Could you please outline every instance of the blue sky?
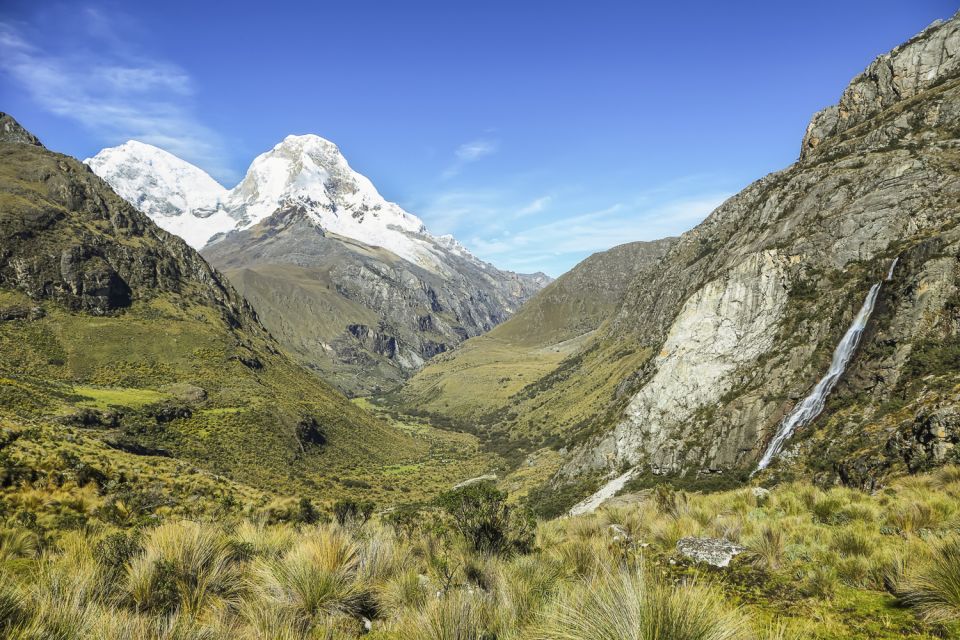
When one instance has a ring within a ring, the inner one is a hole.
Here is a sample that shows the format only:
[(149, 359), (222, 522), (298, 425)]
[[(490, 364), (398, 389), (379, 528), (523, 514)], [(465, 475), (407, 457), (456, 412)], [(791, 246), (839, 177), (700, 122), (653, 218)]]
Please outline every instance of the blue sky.
[(625, 242), (681, 233), (746, 184), (795, 160), (804, 129), (813, 112), (835, 101), (848, 81), (874, 58), (957, 9), (956, 2), (924, 0), (766, 2), (416, 2), (190, 3), (2, 1), (0, 8), (0, 104), (53, 149), (82, 158), (131, 138), (152, 142), (200, 166), (229, 187), (241, 177), (251, 159), (291, 133), (316, 133), (337, 142), (354, 168), (370, 177), (383, 194), (423, 218), (434, 233), (452, 233), (480, 256), (504, 268), (559, 274), (592, 252)]

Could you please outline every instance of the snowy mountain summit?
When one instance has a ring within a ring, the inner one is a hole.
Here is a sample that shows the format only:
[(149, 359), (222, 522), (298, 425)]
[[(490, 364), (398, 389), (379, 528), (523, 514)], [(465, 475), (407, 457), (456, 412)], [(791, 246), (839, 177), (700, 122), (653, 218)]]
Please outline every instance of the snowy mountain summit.
[(119, 195), (155, 220), (164, 229), (182, 237), (194, 248), (202, 247), (212, 234), (229, 230), (236, 226), (235, 221), (223, 212), (217, 215), (220, 204), (230, 192), (201, 169), (155, 146), (132, 140), (119, 146), (105, 149), (85, 161), (95, 173), (109, 183)]
[(310, 219), (324, 230), (371, 245), (382, 247), (417, 265), (439, 273), (448, 272), (446, 254), (452, 251), (461, 257), (482, 263), (452, 238), (431, 236), (420, 219), (382, 197), (369, 179), (353, 170), (335, 144), (317, 135), (290, 135), (253, 161), (242, 181), (228, 191), (201, 169), (157, 147), (134, 141), (103, 150), (85, 162), (123, 197), (146, 213), (161, 227), (184, 238), (191, 246), (199, 249), (230, 231), (247, 229), (281, 209), (289, 208), (305, 211)]
[(197, 167), (151, 145), (135, 142), (104, 150), (85, 162), (123, 197), (149, 215), (161, 227), (183, 238), (226, 275), (256, 309), (264, 325), (302, 362), (348, 393), (377, 392), (394, 387), (434, 356), (499, 325), (551, 279), (543, 274), (520, 274), (500, 270), (474, 256), (451, 235), (430, 235), (420, 219), (383, 198), (369, 179), (353, 170), (335, 144), (316, 135), (289, 136), (253, 161), (241, 182), (228, 191)]

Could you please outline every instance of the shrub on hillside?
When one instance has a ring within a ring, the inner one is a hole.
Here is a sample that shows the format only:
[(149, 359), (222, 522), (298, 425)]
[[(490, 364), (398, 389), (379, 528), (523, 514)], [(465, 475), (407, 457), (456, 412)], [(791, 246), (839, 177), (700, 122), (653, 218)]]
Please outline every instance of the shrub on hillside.
[(374, 511), (375, 505), (372, 501), (348, 499), (337, 500), (333, 507), (333, 513), (336, 520), (340, 525), (346, 525), (350, 524), (363, 525), (369, 520)]
[(515, 551), (528, 552), (533, 544), (535, 523), (531, 514), (524, 509), (509, 505), (507, 501), (507, 493), (499, 490), (491, 482), (480, 482), (446, 492), (438, 498), (438, 505), (451, 516), (453, 528), (463, 536), (477, 552), (502, 554)]

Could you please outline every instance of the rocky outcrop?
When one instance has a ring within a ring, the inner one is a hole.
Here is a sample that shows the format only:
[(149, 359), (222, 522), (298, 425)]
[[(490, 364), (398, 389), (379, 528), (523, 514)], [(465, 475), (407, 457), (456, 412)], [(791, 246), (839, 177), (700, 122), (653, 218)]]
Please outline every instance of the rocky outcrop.
[(812, 119), (802, 142), (801, 158), (806, 158), (829, 137), (840, 135), (875, 116), (884, 110), (930, 89), (946, 79), (957, 75), (960, 70), (960, 23), (955, 19), (935, 23), (906, 43), (879, 57), (851, 82), (836, 105), (831, 106), (818, 113)]
[(715, 567), (723, 568), (728, 566), (733, 558), (747, 549), (724, 539), (687, 537), (679, 540), (676, 545), (678, 553), (697, 562), (703, 562)]
[(14, 119), (7, 114), (0, 112), (0, 142), (25, 144), (29, 145), (42, 147), (43, 146), (39, 139), (25, 129)]
[[(51, 299), (71, 309), (98, 315), (114, 313), (141, 297), (168, 291), (205, 300), (218, 309), (227, 325), (262, 331), (252, 310), (221, 276), (181, 240), (157, 228), (148, 218), (113, 193), (110, 187), (77, 160), (51, 152), (30, 141), (34, 137), (15, 132), (12, 139), (0, 143), (0, 161), (10, 170), (0, 189), (5, 196), (4, 214), (0, 220), (0, 284), (19, 289), (35, 300)], [(5, 130), (16, 132), (19, 127), (6, 115)]]
[(924, 471), (947, 462), (952, 462), (956, 457), (956, 448), (960, 441), (960, 409), (954, 403), (945, 406), (921, 408), (913, 420), (888, 441), (887, 448), (892, 455), (901, 457), (910, 472)]

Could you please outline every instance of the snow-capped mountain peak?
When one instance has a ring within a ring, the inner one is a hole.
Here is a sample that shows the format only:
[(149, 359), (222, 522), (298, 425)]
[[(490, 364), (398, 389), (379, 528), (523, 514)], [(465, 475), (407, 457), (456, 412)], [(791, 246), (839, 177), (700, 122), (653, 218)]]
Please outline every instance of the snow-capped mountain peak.
[(483, 264), (452, 238), (436, 238), (429, 233), (420, 219), (383, 198), (369, 179), (352, 169), (336, 144), (316, 135), (289, 135), (268, 151), (255, 158), (241, 182), (227, 191), (202, 170), (156, 147), (135, 141), (104, 150), (85, 161), (122, 196), (149, 215), (163, 228), (182, 237), (198, 250), (228, 231), (248, 228), (283, 208), (294, 205), (324, 230), (389, 250), (408, 261), (436, 272), (447, 272), (445, 253), (452, 252), (463, 258)]
[(218, 206), (230, 192), (201, 169), (158, 147), (132, 139), (116, 147), (103, 149), (93, 157), (84, 161), (98, 175), (110, 184), (118, 194), (155, 220), (160, 227), (180, 236), (194, 247), (202, 247), (211, 235), (235, 228), (236, 222), (224, 213), (217, 215)]
[(196, 208), (215, 203), (227, 195), (227, 190), (201, 169), (155, 146), (134, 140), (130, 140), (119, 146), (102, 150), (95, 156), (84, 161), (99, 175), (109, 182), (119, 182), (121, 189), (114, 187), (122, 197), (131, 201), (149, 215), (180, 215)]
[(367, 218), (376, 218), (383, 222), (414, 233), (421, 233), (425, 230), (422, 221), (382, 197), (369, 179), (353, 170), (335, 144), (317, 135), (289, 135), (269, 151), (258, 156), (252, 163), (244, 179), (232, 190), (229, 205), (242, 225), (252, 224), (273, 213), (280, 204), (291, 201), (308, 202), (318, 214), (323, 209), (317, 221), (330, 230), (340, 233), (346, 232), (351, 225), (350, 220), (341, 220), (346, 216), (358, 224), (364, 224)]

